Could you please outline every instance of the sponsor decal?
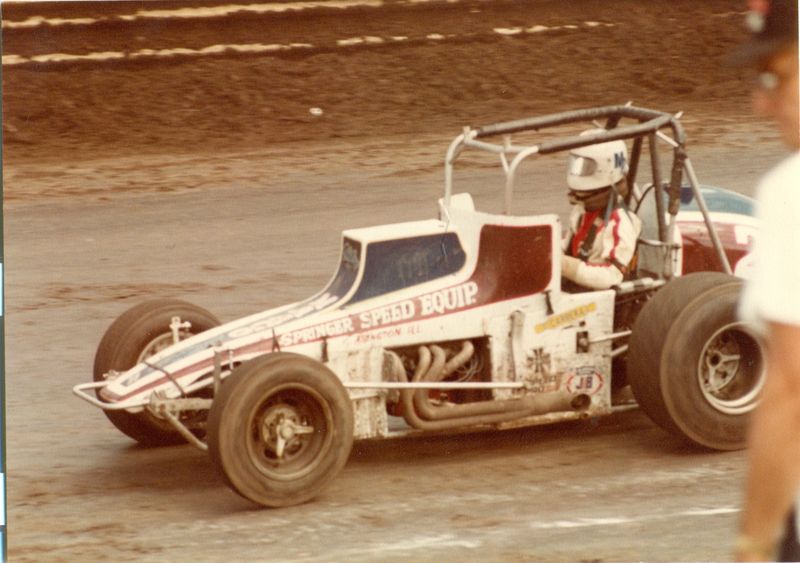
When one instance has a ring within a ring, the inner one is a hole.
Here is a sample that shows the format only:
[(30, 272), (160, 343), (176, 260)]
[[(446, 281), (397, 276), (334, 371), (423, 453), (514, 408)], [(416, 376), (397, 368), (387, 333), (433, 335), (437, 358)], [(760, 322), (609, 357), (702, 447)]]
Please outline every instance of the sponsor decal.
[(541, 374), (537, 374), (537, 376), (528, 387), (528, 390), (535, 393), (546, 393), (558, 391), (561, 386), (562, 378), (562, 374), (558, 373), (555, 374), (543, 373)]
[(391, 327), (377, 330), (357, 335), (355, 340), (359, 343), (374, 342), (389, 338), (400, 337), (403, 333), (403, 327), (399, 326), (397, 327)]
[(533, 367), (534, 375), (528, 387), (528, 390), (535, 393), (545, 393), (558, 391), (561, 386), (562, 374), (558, 373), (554, 374), (550, 372), (551, 362), (551, 355), (545, 352), (543, 348), (536, 348), (528, 357), (528, 366)]
[(535, 332), (539, 334), (547, 330), (553, 329), (583, 318), (595, 311), (597, 307), (596, 303), (590, 303), (550, 317), (543, 322), (535, 326)]
[(367, 330), (385, 325), (394, 324), (414, 317), (416, 312), (416, 308), (413, 300), (407, 300), (389, 306), (371, 310), (360, 314), (359, 317), (360, 325), (362, 330)]
[(421, 329), (418, 323), (414, 323), (404, 325), (375, 330), (356, 335), (356, 342), (361, 343), (372, 342), (376, 342), (391, 338), (397, 338), (403, 336), (411, 336), (421, 334)]
[(542, 374), (547, 372), (550, 368), (551, 362), (551, 358), (550, 354), (546, 354), (543, 348), (538, 348), (533, 351), (533, 356), (531, 360), (533, 364), (534, 369), (534, 373), (538, 374)]
[[(311, 342), (331, 337), (340, 336), (356, 332), (382, 330), (374, 335), (360, 337), (360, 341), (376, 340), (394, 336), (399, 336), (403, 333), (389, 328), (406, 321), (443, 314), (469, 307), (477, 303), (478, 285), (474, 282), (468, 282), (457, 286), (429, 293), (417, 298), (404, 300), (387, 306), (377, 308), (331, 321), (300, 329), (281, 335), (278, 339), (280, 347), (286, 347)], [(419, 327), (406, 330), (405, 334), (419, 333)]]
[(596, 367), (590, 366), (585, 366), (576, 369), (572, 372), (566, 374), (567, 381), (566, 386), (568, 393), (583, 394), (593, 395), (599, 392), (604, 387), (604, 380), (601, 373)]
[(343, 335), (354, 331), (352, 319), (348, 317), (343, 318), (324, 323), (319, 324), (281, 335), (278, 339), (280, 347), (286, 347), (331, 337)]
[(420, 303), (422, 316), (428, 316), (436, 313), (441, 314), (451, 311), (464, 308), (475, 304), (477, 300), (478, 287), (477, 283), (471, 281), (460, 285), (421, 296), (418, 300)]

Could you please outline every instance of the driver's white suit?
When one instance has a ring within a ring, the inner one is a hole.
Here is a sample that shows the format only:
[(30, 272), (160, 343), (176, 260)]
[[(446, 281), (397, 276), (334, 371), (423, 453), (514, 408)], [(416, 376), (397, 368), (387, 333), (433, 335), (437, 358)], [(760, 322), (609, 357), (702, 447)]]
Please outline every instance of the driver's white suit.
[(635, 253), (637, 241), (641, 228), (641, 220), (634, 214), (627, 210), (619, 203), (609, 210), (605, 209), (586, 211), (582, 203), (573, 206), (569, 220), (569, 225), (562, 242), (562, 276), (581, 286), (592, 289), (607, 289), (623, 281), (628, 273)]

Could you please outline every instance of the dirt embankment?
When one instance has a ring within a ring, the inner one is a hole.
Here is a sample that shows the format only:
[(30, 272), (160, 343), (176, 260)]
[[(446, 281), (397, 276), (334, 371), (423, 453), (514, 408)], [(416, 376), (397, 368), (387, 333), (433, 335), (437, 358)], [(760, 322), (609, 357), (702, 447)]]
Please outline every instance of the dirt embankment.
[[(557, 2), (548, 0), (484, 2), (470, 1), (339, 11), (298, 12), (189, 20), (161, 20), (3, 29), (4, 54), (23, 56), (46, 52), (81, 53), (256, 43), (314, 45), (282, 54), (188, 57), (153, 57), (141, 60), (18, 65), (3, 69), (5, 163), (9, 165), (40, 160), (74, 162), (102, 156), (250, 150), (291, 141), (331, 141), (343, 138), (455, 132), (464, 124), (478, 124), (577, 107), (628, 102), (673, 111), (684, 110), (734, 121), (750, 120), (744, 72), (722, 67), (723, 55), (742, 38), (741, 2), (732, 0), (649, 2), (634, 0)], [(63, 18), (88, 15), (92, 3), (47, 7)], [(34, 10), (29, 4), (4, 6), (5, 20), (24, 20)], [(340, 41), (355, 37), (384, 38), (384, 43), (344, 44)], [(98, 3), (94, 12), (122, 11), (128, 4)], [(312, 115), (309, 108), (321, 108), (322, 115)]]

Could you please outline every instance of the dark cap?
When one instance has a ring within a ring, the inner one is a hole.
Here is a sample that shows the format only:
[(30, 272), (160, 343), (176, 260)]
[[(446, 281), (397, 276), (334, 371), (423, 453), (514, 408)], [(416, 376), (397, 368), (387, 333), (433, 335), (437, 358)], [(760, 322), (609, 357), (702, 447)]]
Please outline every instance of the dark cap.
[(746, 22), (751, 34), (750, 39), (733, 50), (728, 57), (728, 61), (731, 65), (740, 66), (758, 64), (781, 49), (798, 42), (798, 0), (751, 0), (747, 3), (750, 9), (747, 14)]

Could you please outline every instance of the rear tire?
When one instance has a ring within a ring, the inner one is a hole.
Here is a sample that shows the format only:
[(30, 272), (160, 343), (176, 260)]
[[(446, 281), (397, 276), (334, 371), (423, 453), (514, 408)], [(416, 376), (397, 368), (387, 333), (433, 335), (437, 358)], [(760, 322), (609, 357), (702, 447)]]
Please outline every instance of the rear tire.
[(736, 309), (742, 283), (738, 278), (720, 273), (702, 272), (677, 278), (661, 289), (643, 309), (634, 325), (628, 353), (629, 375), (634, 396), (647, 415), (667, 431), (702, 446), (723, 451), (744, 448), (748, 415), (756, 406), (764, 380), (763, 351), (758, 341), (743, 323), (737, 319)]
[(211, 459), (228, 485), (243, 497), (267, 507), (279, 507), (303, 503), (315, 497), (344, 466), (349, 456), (353, 441), (354, 428), (352, 407), (349, 395), (335, 374), (319, 362), (296, 354), (277, 352), (246, 362), (224, 380), (209, 412), (207, 438)]
[[(102, 338), (95, 356), (93, 374), (94, 381), (103, 381), (110, 369), (121, 373), (175, 342), (169, 325), (174, 316), (191, 323), (191, 327), (180, 331), (181, 340), (220, 325), (219, 320), (205, 309), (184, 301), (171, 299), (162, 299), (145, 302), (130, 308), (114, 321)], [(104, 410), (105, 414), (115, 427), (144, 446), (160, 446), (181, 443), (187, 441), (165, 420), (158, 418), (146, 410), (136, 413), (119, 410)]]

